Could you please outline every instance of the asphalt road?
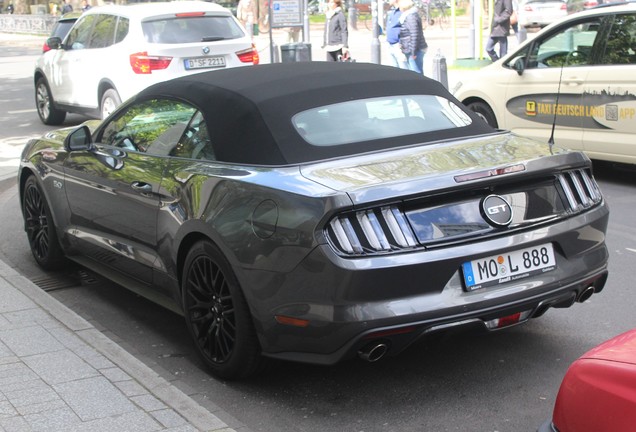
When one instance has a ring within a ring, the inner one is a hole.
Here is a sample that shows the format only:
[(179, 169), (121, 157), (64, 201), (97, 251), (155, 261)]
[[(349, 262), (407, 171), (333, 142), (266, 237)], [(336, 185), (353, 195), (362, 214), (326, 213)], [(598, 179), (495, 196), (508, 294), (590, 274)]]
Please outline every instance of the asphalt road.
[[(0, 190), (0, 256), (121, 345), (236, 429), (243, 432), (404, 431), (533, 431), (550, 415), (560, 381), (570, 363), (587, 350), (602, 341), (636, 326), (634, 311), (636, 289), (631, 272), (636, 260), (636, 227), (632, 221), (636, 205), (636, 175), (599, 165), (595, 173), (612, 211), (607, 241), (610, 251), (610, 276), (605, 291), (569, 309), (551, 310), (543, 317), (520, 326), (494, 333), (473, 329), (441, 335), (413, 346), (401, 355), (375, 364), (351, 361), (332, 367), (321, 367), (273, 361), (261, 376), (240, 383), (219, 381), (207, 374), (195, 354), (181, 318), (118, 287), (75, 268), (61, 273), (43, 273), (33, 263), (23, 231), (16, 187), (9, 181), (2, 182)], [(37, 50), (0, 47), (0, 152), (19, 149), (24, 139), (50, 129), (40, 124), (32, 105), (33, 93), (31, 80), (22, 73), (30, 68)], [(0, 153), (2, 164), (16, 163), (6, 158)], [(74, 124), (82, 119), (70, 117), (67, 123)]]

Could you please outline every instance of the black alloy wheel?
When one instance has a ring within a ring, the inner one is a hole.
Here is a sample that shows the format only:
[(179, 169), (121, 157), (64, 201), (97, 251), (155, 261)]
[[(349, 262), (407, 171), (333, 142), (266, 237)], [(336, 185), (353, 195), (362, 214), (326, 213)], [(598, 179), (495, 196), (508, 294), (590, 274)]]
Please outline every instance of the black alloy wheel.
[(35, 259), (40, 266), (46, 270), (55, 270), (60, 268), (64, 262), (64, 255), (58, 240), (57, 234), (48, 204), (46, 201), (34, 176), (30, 176), (26, 182), (23, 194), (23, 215), (30, 248)]
[(468, 104), (468, 108), (473, 111), (488, 124), (492, 127), (496, 129), (498, 128), (498, 123), (496, 119), (495, 115), (491, 108), (486, 103), (478, 101), (480, 102), (473, 102)]
[(213, 244), (207, 241), (200, 241), (191, 248), (185, 261), (182, 285), (183, 306), (187, 325), (199, 353), (215, 375), (227, 379), (244, 378), (256, 372), (261, 362), (260, 349), (253, 326), (249, 309), (232, 271), (229, 265), (220, 252)]

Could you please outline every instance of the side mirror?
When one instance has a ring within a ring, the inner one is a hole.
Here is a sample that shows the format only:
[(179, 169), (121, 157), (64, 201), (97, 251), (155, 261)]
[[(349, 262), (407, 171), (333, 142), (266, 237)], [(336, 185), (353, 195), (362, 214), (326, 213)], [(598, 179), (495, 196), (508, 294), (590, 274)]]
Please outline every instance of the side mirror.
[(67, 151), (88, 150), (92, 149), (92, 139), (90, 130), (87, 126), (83, 125), (69, 133), (64, 140), (64, 146)]
[(511, 66), (518, 74), (520, 76), (522, 75), (525, 69), (525, 65), (526, 57), (524, 56), (520, 56), (511, 60), (510, 64)]
[(60, 49), (62, 45), (62, 41), (61, 38), (57, 37), (51, 37), (47, 39), (46, 44), (53, 50)]

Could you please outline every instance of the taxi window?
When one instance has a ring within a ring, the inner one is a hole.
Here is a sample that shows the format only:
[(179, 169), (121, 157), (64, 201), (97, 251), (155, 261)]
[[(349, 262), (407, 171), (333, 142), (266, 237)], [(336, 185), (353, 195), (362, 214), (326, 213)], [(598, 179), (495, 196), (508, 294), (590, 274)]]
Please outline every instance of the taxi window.
[(566, 66), (579, 66), (592, 64), (592, 49), (599, 33), (600, 25), (600, 19), (595, 17), (591, 19), (583, 21), (578, 21), (567, 27), (566, 27), (544, 39), (532, 45), (527, 68), (546, 68)]
[(602, 64), (609, 65), (636, 64), (636, 14), (620, 15), (615, 16), (612, 24), (606, 46), (600, 62)]

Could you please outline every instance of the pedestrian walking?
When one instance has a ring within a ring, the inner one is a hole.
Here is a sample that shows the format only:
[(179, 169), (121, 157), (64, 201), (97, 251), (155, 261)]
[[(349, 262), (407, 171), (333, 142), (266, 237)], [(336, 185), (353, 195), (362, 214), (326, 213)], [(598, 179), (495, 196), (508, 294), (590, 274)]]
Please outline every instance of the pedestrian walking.
[(243, 25), (247, 31), (248, 35), (251, 37), (253, 36), (256, 12), (255, 11), (255, 0), (240, 0), (237, 7), (237, 17)]
[(73, 8), (71, 4), (70, 5), (70, 0), (64, 0), (64, 4), (62, 8), (62, 14), (65, 14), (73, 11)]
[(341, 58), (346, 58), (348, 55), (348, 36), (347, 21), (342, 9), (342, 0), (329, 0), (326, 13), (326, 19), (323, 38), (323, 47), (327, 51), (326, 61), (337, 61)]
[(91, 6), (88, 2), (88, 0), (82, 0), (82, 6), (81, 8), (82, 12), (85, 12), (91, 8)]
[[(495, 0), (493, 18), (491, 26), (491, 32), (486, 45), (486, 51), (493, 62), (506, 55), (508, 47), (508, 36), (510, 32), (510, 18), (513, 11), (512, 0)], [(496, 45), (499, 45), (499, 54), (496, 53), (495, 49)]]
[(389, 54), (393, 66), (403, 69), (408, 69), (408, 62), (404, 53), (402, 52), (400, 44), (400, 37), (401, 25), (400, 21), (401, 11), (398, 5), (398, 0), (390, 0), (391, 7), (387, 14), (386, 31), (386, 39), (389, 46)]
[(422, 21), (414, 4), (413, 0), (398, 0), (398, 5), (401, 12), (399, 20), (401, 26), (400, 31), (399, 42), (402, 52), (406, 57), (408, 69), (424, 75), (423, 65), (424, 57), (428, 47), (423, 32)]

